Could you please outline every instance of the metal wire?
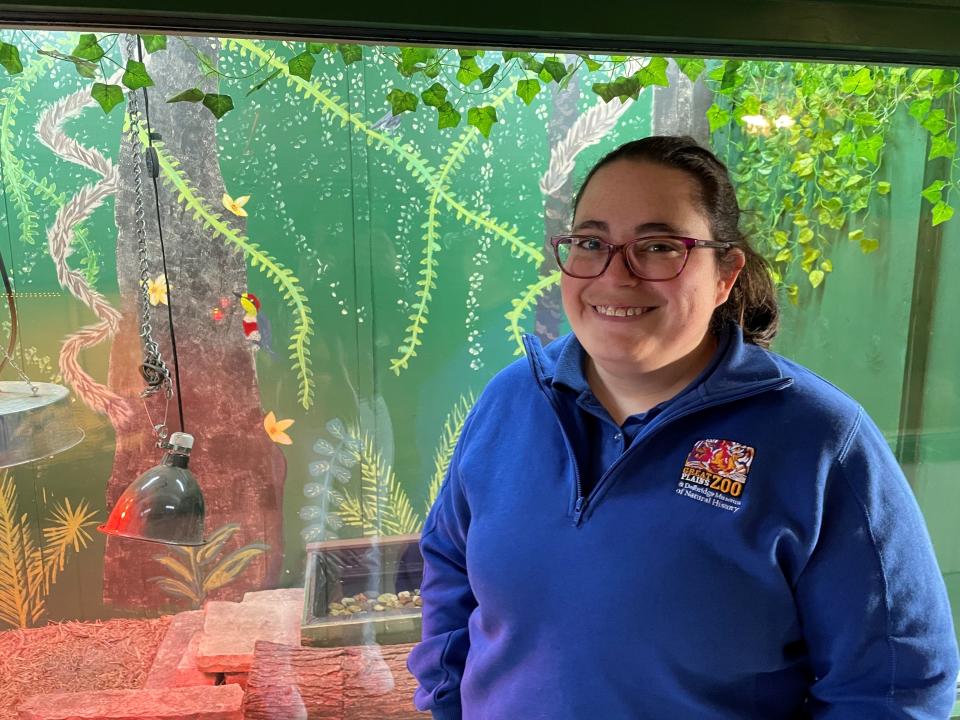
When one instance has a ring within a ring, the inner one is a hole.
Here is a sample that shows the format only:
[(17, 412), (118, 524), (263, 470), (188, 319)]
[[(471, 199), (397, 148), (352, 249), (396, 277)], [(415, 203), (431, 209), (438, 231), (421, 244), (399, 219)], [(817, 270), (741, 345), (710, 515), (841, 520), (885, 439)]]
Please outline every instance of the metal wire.
[[(147, 250), (143, 182), (143, 172), (140, 135), (140, 113), (137, 92), (133, 91), (128, 96), (129, 131), (128, 136), (134, 176), (134, 211), (135, 219), (134, 228), (136, 237), (139, 262), (139, 275), (141, 314), (140, 334), (144, 354), (140, 371), (147, 385), (140, 395), (144, 397), (152, 396), (163, 387), (169, 395), (171, 381), (170, 372), (162, 358), (158, 344), (154, 338), (150, 318), (149, 286), (150, 276), (147, 260)], [(138, 36), (128, 35), (126, 41), (128, 59), (133, 57), (139, 43)], [(162, 278), (166, 284), (166, 275)]]

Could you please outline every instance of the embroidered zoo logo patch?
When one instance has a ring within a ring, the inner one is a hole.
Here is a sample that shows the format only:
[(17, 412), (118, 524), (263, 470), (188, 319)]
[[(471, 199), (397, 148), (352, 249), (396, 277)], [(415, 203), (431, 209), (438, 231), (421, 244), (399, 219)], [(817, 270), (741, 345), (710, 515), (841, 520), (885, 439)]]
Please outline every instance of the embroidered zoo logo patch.
[(754, 448), (729, 440), (707, 439), (698, 441), (686, 458), (676, 490), (676, 494), (731, 512), (737, 512), (741, 505), (741, 499), (755, 454)]

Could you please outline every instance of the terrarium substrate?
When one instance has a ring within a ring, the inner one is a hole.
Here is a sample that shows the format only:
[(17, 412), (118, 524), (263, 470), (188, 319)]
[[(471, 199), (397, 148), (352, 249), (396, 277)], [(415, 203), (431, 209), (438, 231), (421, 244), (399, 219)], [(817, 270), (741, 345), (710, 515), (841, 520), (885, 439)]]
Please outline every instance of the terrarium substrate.
[(141, 620), (119, 619), (102, 622), (68, 622), (51, 624), (40, 628), (11, 630), (0, 633), (0, 720), (17, 720), (17, 705), (27, 696), (49, 693), (115, 689), (138, 689), (143, 685), (171, 619), (166, 616), (157, 619)]

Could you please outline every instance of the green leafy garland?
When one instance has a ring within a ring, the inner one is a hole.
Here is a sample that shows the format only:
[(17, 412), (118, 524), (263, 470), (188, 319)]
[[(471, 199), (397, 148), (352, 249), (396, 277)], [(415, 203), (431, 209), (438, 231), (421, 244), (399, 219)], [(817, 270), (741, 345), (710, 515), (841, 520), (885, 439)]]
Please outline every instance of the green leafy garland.
[(929, 162), (942, 157), (951, 160), (951, 175), (928, 186), (922, 194), (932, 205), (932, 225), (948, 221), (954, 212), (950, 196), (958, 190), (956, 108), (958, 73), (952, 70), (873, 66), (726, 60), (709, 69), (706, 80), (718, 98), (707, 114), (712, 132), (726, 134), (728, 153), (748, 231), (771, 263), (774, 282), (783, 287), (790, 302), (797, 303), (801, 286), (789, 280), (798, 268), (813, 289), (821, 285), (834, 267), (829, 255), (842, 237), (857, 242), (865, 255), (880, 247), (870, 215), (876, 199), (891, 193), (891, 182), (879, 178), (892, 129), (906, 111), (930, 136)]

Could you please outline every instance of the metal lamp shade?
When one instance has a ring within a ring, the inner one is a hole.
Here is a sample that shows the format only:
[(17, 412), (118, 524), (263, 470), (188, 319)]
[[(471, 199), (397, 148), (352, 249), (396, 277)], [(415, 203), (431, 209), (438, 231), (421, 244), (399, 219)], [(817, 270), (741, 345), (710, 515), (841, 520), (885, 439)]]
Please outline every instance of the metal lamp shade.
[(32, 384), (38, 389), (35, 394), (27, 383), (20, 381), (0, 381), (0, 469), (43, 459), (72, 448), (84, 438), (84, 431), (77, 425), (69, 400), (69, 392), (63, 385), (39, 382)]
[(203, 536), (205, 507), (203, 495), (195, 477), (188, 469), (165, 464), (161, 464), (146, 471), (127, 487), (115, 505), (107, 521), (97, 529), (107, 534), (168, 544), (194, 546), (204, 544)]

